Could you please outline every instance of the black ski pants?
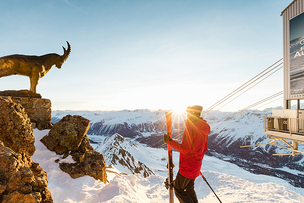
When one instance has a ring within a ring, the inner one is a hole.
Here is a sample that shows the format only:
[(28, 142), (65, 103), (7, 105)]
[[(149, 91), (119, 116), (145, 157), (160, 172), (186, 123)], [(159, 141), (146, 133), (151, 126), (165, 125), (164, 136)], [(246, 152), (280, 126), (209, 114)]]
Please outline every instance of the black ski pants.
[(174, 189), (176, 197), (177, 197), (180, 202), (181, 203), (198, 203), (198, 202), (195, 190), (194, 189), (194, 183), (195, 179), (190, 179), (183, 176), (179, 173), (178, 173), (174, 182)]

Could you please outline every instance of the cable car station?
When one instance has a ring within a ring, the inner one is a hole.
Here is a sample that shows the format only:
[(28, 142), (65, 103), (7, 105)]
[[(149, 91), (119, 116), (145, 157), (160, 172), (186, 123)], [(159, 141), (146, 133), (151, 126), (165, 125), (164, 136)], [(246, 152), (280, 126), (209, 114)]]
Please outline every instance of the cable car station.
[(286, 9), (282, 11), (281, 15), (283, 19), (283, 59), (284, 87), (283, 92), (284, 98), (283, 105), (283, 109), (272, 109), (272, 116), (264, 117), (264, 131), (271, 141), (267, 143), (244, 146), (241, 147), (248, 147), (268, 144), (279, 147), (290, 149), (292, 153), (280, 154), (273, 154), (276, 155), (290, 155), (294, 156), (298, 154), (304, 154), (304, 151), (300, 151), (299, 147), (304, 146), (304, 0), (294, 0)]

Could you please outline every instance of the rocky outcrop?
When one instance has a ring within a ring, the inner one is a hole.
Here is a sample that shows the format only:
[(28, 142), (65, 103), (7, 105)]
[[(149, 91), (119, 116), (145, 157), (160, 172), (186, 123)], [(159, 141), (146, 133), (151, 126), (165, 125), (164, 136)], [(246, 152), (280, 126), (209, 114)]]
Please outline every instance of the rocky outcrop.
[(26, 90), (7, 90), (3, 91), (0, 91), (0, 96), (4, 96), (21, 97), (25, 97), (38, 98), (42, 98), (40, 94), (31, 92), (32, 91)]
[[(78, 178), (87, 175), (92, 177), (98, 180), (100, 180), (106, 183), (107, 178), (104, 159), (103, 155), (97, 152), (93, 149), (89, 149), (91, 150), (87, 150), (87, 151), (83, 157), (82, 161), (75, 163), (60, 163), (60, 169), (65, 172), (69, 174), (73, 179)], [(76, 156), (72, 156), (73, 158)]]
[(23, 153), (16, 153), (11, 148), (5, 147), (1, 141), (0, 142), (0, 202), (5, 203), (25, 202), (30, 203), (49, 203), (53, 202), (51, 194), (47, 187), (48, 181), (47, 175), (45, 171), (36, 163), (32, 161), (31, 157), (22, 152)]
[(49, 150), (54, 151), (58, 154), (66, 154), (70, 151), (76, 151), (85, 152), (85, 147), (82, 145), (85, 145), (85, 136), (88, 130), (90, 125), (90, 121), (80, 116), (75, 116), (67, 115), (54, 125), (47, 136), (43, 137), (41, 141), (45, 144)]
[(29, 118), (24, 109), (20, 103), (16, 103), (9, 97), (0, 97), (0, 140), (3, 142), (4, 146), (9, 147), (16, 152), (19, 153), (23, 152), (27, 155), (33, 155), (35, 150), (34, 142), (35, 140), (33, 132), (31, 127), (31, 123)]
[(90, 144), (89, 139), (86, 133), (88, 132), (90, 125), (90, 121), (80, 116), (75, 116), (67, 115), (58, 122), (53, 127), (49, 132), (49, 134), (41, 139), (41, 142), (50, 150), (55, 152), (60, 155), (64, 154), (63, 158), (71, 155), (73, 159), (77, 163), (60, 163), (60, 169), (69, 174), (72, 178), (76, 178), (88, 175), (100, 180), (106, 183), (106, 171), (104, 159), (103, 155), (98, 152), (96, 152)]
[(19, 103), (22, 105), (31, 122), (32, 122), (34, 128), (38, 128), (40, 130), (46, 129), (50, 129), (52, 127), (51, 118), (51, 102), (49, 99), (45, 99), (41, 98), (41, 95), (27, 90), (5, 90), (7, 91), (2, 91), (0, 92), (0, 96), (9, 96), (14, 102)]
[(52, 127), (51, 118), (51, 101), (48, 99), (27, 98), (21, 98), (23, 97), (18, 98), (12, 97), (12, 99), (17, 101), (21, 103), (21, 104), (25, 109), (25, 111), (28, 115), (31, 121), (34, 125), (33, 127), (38, 129), (41, 130), (45, 129), (49, 129)]

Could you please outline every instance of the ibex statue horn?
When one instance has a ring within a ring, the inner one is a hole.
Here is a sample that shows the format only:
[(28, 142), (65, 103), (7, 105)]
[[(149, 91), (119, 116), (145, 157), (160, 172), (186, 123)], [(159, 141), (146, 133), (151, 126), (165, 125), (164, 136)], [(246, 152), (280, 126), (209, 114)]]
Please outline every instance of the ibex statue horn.
[(19, 75), (28, 76), (30, 79), (30, 91), (36, 94), (36, 88), (39, 79), (43, 77), (52, 67), (54, 65), (60, 69), (62, 65), (67, 59), (71, 51), (71, 46), (67, 41), (68, 48), (66, 49), (63, 47), (64, 52), (62, 56), (55, 53), (52, 53), (39, 56), (19, 55), (12, 55), (0, 57), (0, 77), (3, 77), (13, 75)]
[(66, 61), (71, 51), (71, 47), (69, 43), (67, 42), (68, 47), (66, 51), (65, 47), (63, 47), (64, 53), (61, 57), (61, 59), (64, 63), (65, 59)]

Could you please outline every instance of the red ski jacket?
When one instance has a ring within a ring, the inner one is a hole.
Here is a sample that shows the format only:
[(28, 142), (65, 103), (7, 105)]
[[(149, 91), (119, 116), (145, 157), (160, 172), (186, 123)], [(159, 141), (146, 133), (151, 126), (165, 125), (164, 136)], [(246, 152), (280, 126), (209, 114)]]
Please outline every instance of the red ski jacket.
[(203, 157), (208, 148), (208, 135), (210, 132), (210, 127), (205, 120), (201, 119), (197, 119), (192, 122), (188, 120), (186, 123), (185, 129), (183, 133), (182, 144), (174, 140), (168, 141), (167, 144), (171, 146), (175, 149), (180, 152), (179, 165), (179, 173), (185, 177), (190, 179), (194, 179), (199, 176)]

